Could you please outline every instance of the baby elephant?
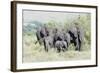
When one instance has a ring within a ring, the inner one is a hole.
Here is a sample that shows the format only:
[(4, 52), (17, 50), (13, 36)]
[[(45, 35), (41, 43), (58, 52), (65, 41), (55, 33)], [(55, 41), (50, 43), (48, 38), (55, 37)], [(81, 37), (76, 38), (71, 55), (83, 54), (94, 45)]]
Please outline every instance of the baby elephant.
[(57, 40), (59, 41), (56, 41), (55, 46), (56, 47), (58, 52), (61, 52), (61, 49), (63, 51), (67, 50), (67, 43), (64, 41), (63, 40), (61, 41)]

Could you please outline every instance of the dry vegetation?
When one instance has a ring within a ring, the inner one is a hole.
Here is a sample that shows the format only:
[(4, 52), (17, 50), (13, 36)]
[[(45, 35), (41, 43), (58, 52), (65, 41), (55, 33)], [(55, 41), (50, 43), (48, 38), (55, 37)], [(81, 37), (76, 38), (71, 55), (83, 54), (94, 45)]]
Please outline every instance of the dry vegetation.
[(39, 44), (40, 43), (35, 44), (36, 38), (36, 36), (33, 40), (32, 36), (29, 36), (27, 35), (23, 37), (25, 41), (24, 43), (23, 41), (23, 62), (35, 62), (50, 61), (54, 61), (69, 60), (79, 60), (86, 59), (90, 59), (90, 54), (91, 56), (90, 49), (90, 45), (89, 44), (85, 44), (85, 42), (83, 46), (85, 47), (83, 47), (81, 52), (77, 51), (75, 51), (75, 48), (72, 43), (68, 48), (68, 51), (59, 53), (56, 52), (55, 48), (52, 48), (48, 51), (50, 52), (45, 52), (43, 44), (41, 47)]

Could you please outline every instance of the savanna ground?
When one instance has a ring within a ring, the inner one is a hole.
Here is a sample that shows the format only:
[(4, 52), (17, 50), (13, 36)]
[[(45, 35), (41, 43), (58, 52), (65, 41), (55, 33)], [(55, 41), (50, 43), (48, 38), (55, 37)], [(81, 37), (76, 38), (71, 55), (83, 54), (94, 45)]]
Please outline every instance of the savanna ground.
[[(73, 44), (69, 45), (68, 50), (69, 51), (57, 53), (57, 50), (56, 52), (55, 48), (48, 49), (50, 50), (47, 52), (45, 52), (44, 47), (42, 44), (40, 47), (39, 43), (35, 44), (35, 43), (37, 40), (35, 33), (31, 32), (30, 31), (26, 32), (23, 31), (23, 61), (24, 63), (39, 62), (55, 61), (62, 61), (77, 60), (83, 60), (90, 59), (91, 57), (91, 28), (90, 30), (91, 25), (90, 21), (91, 19), (90, 14), (82, 14), (84, 15), (80, 15), (80, 18), (75, 20), (76, 21), (80, 23), (84, 30), (84, 40), (83, 42), (82, 51), (78, 52), (80, 51), (75, 51), (75, 46), (74, 48)], [(61, 26), (62, 25), (58, 25), (60, 24), (54, 21), (49, 21), (45, 23), (46, 25), (50, 27), (54, 27), (54, 26), (59, 28), (60, 30)], [(64, 23), (63, 26), (64, 28), (68, 28), (69, 27), (71, 23), (73, 23), (72, 21), (68, 21)]]
[(51, 61), (58, 61), (73, 60), (77, 60), (90, 59), (91, 54), (90, 51), (90, 45), (88, 44), (84, 44), (84, 47), (82, 48), (83, 50), (79, 52), (80, 51), (75, 51), (75, 47), (72, 45), (71, 44), (68, 48), (68, 51), (64, 52), (57, 53), (55, 49), (56, 48), (52, 48), (48, 51), (50, 52), (45, 52), (44, 47), (45, 46), (40, 46), (39, 43), (35, 44), (34, 45), (35, 42), (33, 41), (37, 40), (32, 38), (34, 37), (27, 35), (26, 35), (22, 38), (25, 38), (23, 39), (27, 41), (23, 42), (23, 49), (24, 47), (23, 52), (23, 62), (36, 62)]

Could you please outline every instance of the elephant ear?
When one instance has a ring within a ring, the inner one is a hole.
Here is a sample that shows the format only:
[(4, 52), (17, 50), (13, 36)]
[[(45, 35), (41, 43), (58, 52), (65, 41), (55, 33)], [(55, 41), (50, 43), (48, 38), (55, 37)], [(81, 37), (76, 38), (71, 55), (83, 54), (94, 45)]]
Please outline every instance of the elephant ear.
[(73, 34), (73, 37), (77, 38), (77, 28), (74, 26), (72, 26), (69, 31)]

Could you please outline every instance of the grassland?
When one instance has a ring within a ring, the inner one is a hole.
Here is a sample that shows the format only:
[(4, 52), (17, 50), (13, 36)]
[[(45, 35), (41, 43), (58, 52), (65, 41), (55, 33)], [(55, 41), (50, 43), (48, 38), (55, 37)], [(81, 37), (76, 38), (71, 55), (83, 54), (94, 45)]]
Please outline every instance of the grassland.
[(33, 37), (29, 35), (26, 35), (22, 38), (26, 41), (23, 42), (23, 62), (38, 62), (53, 61), (63, 61), (67, 60), (65, 61), (70, 60), (81, 60), (90, 59), (91, 55), (90, 49), (90, 45), (86, 43), (83, 44), (84, 47), (82, 47), (82, 51), (78, 52), (80, 51), (75, 51), (75, 48), (72, 43), (68, 48), (68, 51), (64, 52), (57, 53), (55, 49), (56, 48), (52, 48), (48, 51), (50, 52), (45, 52), (44, 47), (42, 44), (40, 47), (39, 43), (35, 44), (36, 38), (35, 36), (33, 40)]

